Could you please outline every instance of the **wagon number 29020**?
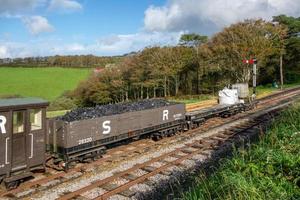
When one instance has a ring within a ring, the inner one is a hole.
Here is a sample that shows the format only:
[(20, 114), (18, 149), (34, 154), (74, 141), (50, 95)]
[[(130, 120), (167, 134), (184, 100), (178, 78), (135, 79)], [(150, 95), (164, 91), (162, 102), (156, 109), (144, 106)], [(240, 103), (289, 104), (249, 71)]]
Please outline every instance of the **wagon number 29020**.
[(92, 142), (92, 138), (90, 137), (88, 138), (87, 138), (79, 140), (79, 145), (87, 143)]

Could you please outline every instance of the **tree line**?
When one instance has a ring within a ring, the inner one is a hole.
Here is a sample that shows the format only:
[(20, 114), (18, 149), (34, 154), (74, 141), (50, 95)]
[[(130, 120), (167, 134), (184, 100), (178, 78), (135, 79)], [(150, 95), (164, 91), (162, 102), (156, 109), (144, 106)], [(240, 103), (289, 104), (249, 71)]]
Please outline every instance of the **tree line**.
[(102, 104), (119, 102), (140, 99), (173, 96), (213, 93), (222, 88), (226, 85), (238, 82), (247, 83), (251, 83), (251, 65), (243, 63), (242, 60), (256, 58), (258, 61), (258, 84), (264, 84), (279, 80), (279, 69), (280, 57), (284, 57), (284, 71), (285, 81), (292, 81), (300, 77), (300, 40), (299, 36), (300, 28), (300, 18), (289, 17), (283, 15), (274, 17), (273, 21), (255, 20), (247, 20), (237, 23), (225, 28), (220, 32), (210, 38), (196, 34), (183, 34), (177, 46), (153, 47), (149, 47), (144, 49), (136, 54), (124, 57), (121, 62), (115, 65), (105, 68), (99, 72), (91, 74), (88, 80), (81, 83), (69, 96), (75, 99), (80, 106), (91, 106), (97, 104)]
[(94, 71), (87, 80), (80, 83), (74, 91), (64, 93), (59, 102), (74, 102), (80, 106), (92, 106), (96, 104), (103, 104), (120, 102), (140, 99), (186, 95), (213, 94), (226, 85), (238, 82), (251, 83), (251, 65), (243, 63), (242, 60), (256, 58), (258, 62), (258, 84), (265, 84), (280, 80), (279, 73), (280, 58), (283, 58), (284, 74), (284, 81), (289, 83), (300, 79), (300, 18), (290, 17), (281, 15), (274, 17), (272, 21), (256, 20), (246, 20), (229, 26), (209, 38), (195, 33), (182, 35), (176, 46), (158, 46), (148, 47), (140, 51), (121, 56), (103, 57), (88, 55), (33, 57), (9, 59), (0, 59), (0, 66), (45, 67), (80, 67), (101, 68)]
[(121, 62), (121, 61), (124, 56), (105, 56), (83, 55), (61, 56), (57, 55), (56, 56), (38, 57), (13, 58), (6, 58), (0, 59), (0, 67), (2, 66), (25, 67), (59, 67), (82, 68), (86, 68), (105, 67), (106, 65), (115, 64)]

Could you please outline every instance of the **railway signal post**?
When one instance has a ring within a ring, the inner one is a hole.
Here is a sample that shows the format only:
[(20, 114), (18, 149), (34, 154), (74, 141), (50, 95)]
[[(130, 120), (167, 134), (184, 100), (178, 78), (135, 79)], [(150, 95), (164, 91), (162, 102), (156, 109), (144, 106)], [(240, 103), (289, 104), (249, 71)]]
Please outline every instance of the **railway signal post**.
[(257, 69), (256, 64), (257, 66), (257, 60), (256, 59), (252, 59), (253, 67), (253, 94), (255, 98), (256, 96), (256, 81), (257, 73), (256, 75)]
[(249, 59), (243, 60), (243, 63), (250, 64), (254, 65), (253, 66), (253, 74), (252, 72), (253, 78), (252, 76), (253, 82), (253, 98), (257, 97), (256, 96), (256, 87), (257, 71), (257, 59), (253, 58), (255, 59)]

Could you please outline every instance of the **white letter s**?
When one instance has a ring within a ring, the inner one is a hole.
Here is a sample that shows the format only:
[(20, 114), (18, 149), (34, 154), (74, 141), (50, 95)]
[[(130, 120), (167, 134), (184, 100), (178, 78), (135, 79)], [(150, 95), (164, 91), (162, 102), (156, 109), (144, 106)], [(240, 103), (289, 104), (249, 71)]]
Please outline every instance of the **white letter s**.
[(112, 122), (108, 120), (106, 121), (104, 121), (102, 125), (103, 129), (104, 129), (103, 134), (109, 134), (111, 130), (110, 123)]

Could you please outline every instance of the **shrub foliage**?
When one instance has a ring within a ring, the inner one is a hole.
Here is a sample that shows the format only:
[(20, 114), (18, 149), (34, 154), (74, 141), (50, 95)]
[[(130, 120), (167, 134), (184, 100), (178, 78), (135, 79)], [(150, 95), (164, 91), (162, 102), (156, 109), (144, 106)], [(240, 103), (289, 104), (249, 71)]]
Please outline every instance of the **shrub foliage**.
[(262, 137), (259, 143), (251, 145), (250, 149), (236, 151), (232, 159), (225, 159), (218, 170), (214, 174), (207, 178), (203, 174), (197, 179), (197, 183), (190, 190), (183, 195), (183, 199), (261, 199), (300, 199), (300, 103), (294, 108), (283, 113), (281, 117), (273, 123), (265, 137)]

